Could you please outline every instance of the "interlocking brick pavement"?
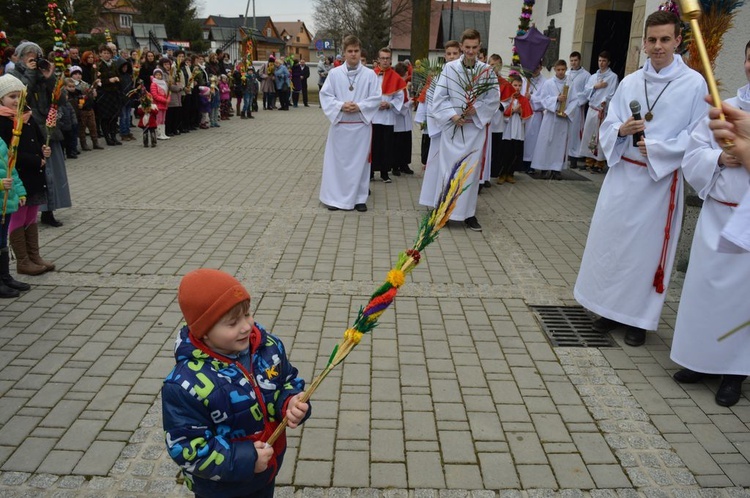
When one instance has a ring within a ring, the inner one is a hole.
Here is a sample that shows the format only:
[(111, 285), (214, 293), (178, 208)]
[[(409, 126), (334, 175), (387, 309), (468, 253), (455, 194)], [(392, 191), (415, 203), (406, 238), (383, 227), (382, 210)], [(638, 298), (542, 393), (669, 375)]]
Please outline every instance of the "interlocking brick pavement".
[[(0, 301), (0, 494), (5, 497), (189, 496), (175, 481), (176, 468), (164, 450), (158, 394), (163, 376), (171, 369), (173, 336), (181, 318), (174, 296), (182, 274), (200, 266), (219, 267), (236, 275), (251, 289), (255, 317), (284, 340), (303, 376), (309, 379), (325, 364), (333, 345), (400, 252), (411, 244), (424, 208), (417, 205), (421, 175), (399, 177), (391, 184), (372, 182), (368, 213), (326, 211), (317, 200), (327, 123), (318, 108), (298, 108), (286, 113), (259, 113), (254, 121), (231, 120), (218, 129), (193, 133), (145, 149), (136, 143), (86, 153), (67, 165), (75, 207), (58, 213), (65, 227), (40, 231), (44, 255), (56, 262), (58, 271), (27, 279), (35, 287), (18, 299)], [(614, 332), (617, 349), (577, 350), (550, 347), (528, 304), (568, 305), (602, 176), (581, 173), (588, 181), (538, 181), (519, 174), (517, 185), (492, 186), (480, 195), (477, 215), (485, 230), (476, 234), (455, 223), (446, 227), (378, 327), (316, 393), (314, 415), (301, 430), (290, 431), (288, 456), (278, 480), (280, 497), (491, 498), (676, 496), (750, 496), (750, 404), (747, 393), (736, 407), (722, 408), (713, 403), (714, 382), (682, 387), (669, 378), (676, 368), (668, 356), (681, 282), (679, 273), (673, 280), (660, 326), (642, 349), (623, 346), (621, 332)]]

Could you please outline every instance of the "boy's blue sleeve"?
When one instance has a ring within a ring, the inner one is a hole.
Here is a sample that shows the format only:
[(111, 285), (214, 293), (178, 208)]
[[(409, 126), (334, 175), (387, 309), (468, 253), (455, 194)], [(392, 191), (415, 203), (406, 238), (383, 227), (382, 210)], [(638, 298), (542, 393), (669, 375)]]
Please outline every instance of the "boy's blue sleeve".
[(215, 433), (211, 429), (214, 425), (208, 417), (204, 405), (177, 384), (165, 383), (162, 388), (163, 424), (168, 452), (171, 458), (182, 468), (197, 477), (227, 482), (236, 481), (249, 481), (253, 479), (257, 454), (252, 441), (241, 441), (231, 442), (223, 436)]
[[(284, 347), (282, 343), (278, 338), (274, 338), (277, 342), (277, 346), (280, 352), (281, 362), (281, 372), (280, 376), (282, 380), (281, 390), (277, 391), (277, 396), (274, 402), (275, 413), (281, 414), (283, 419), (285, 412), (285, 406), (289, 399), (300, 392), (304, 391), (305, 381), (298, 376), (298, 371), (291, 363), (288, 358)], [(310, 407), (303, 421), (308, 419), (311, 414), (312, 409)]]

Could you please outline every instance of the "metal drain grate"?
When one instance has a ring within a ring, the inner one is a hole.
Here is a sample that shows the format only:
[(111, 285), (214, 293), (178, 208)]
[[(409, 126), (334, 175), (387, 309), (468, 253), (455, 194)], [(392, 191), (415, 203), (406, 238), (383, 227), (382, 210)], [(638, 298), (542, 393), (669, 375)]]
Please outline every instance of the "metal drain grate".
[(548, 339), (553, 346), (566, 347), (616, 347), (615, 343), (608, 334), (603, 335), (593, 331), (592, 326), (593, 321), (590, 315), (582, 306), (543, 306), (529, 306), (535, 313)]

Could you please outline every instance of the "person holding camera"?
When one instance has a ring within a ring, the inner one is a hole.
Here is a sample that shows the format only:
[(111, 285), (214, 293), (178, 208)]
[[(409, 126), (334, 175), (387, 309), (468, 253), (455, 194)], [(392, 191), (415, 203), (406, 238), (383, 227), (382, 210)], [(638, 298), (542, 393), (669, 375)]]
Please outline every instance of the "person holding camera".
[[(35, 121), (41, 132), (42, 136), (46, 142), (48, 131), (45, 125), (48, 113), (52, 104), (52, 95), (56, 82), (53, 64), (44, 58), (42, 50), (36, 43), (26, 41), (18, 45), (15, 52), (18, 58), (16, 65), (11, 74), (19, 79), (27, 88), (27, 104), (30, 108)], [(47, 192), (47, 204), (41, 207), (41, 222), (49, 226), (58, 227), (63, 223), (54, 218), (54, 210), (71, 207), (72, 203), (69, 188), (62, 143), (64, 137), (61, 130), (57, 127), (50, 131), (49, 144), (51, 155), (46, 161), (45, 169)], [(66, 101), (65, 92), (60, 97), (59, 105), (64, 105)]]

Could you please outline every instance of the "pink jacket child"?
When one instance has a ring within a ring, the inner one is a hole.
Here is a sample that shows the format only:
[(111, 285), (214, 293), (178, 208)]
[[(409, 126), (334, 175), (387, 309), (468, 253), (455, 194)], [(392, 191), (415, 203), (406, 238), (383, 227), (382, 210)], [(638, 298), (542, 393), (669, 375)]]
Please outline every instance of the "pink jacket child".
[(222, 102), (231, 100), (231, 89), (226, 80), (223, 77), (219, 83), (220, 99)]
[(150, 91), (153, 98), (153, 101), (158, 109), (157, 120), (157, 125), (163, 125), (165, 121), (165, 118), (169, 102), (169, 94), (168, 85), (164, 77), (164, 73), (160, 68), (156, 68), (153, 73)]

